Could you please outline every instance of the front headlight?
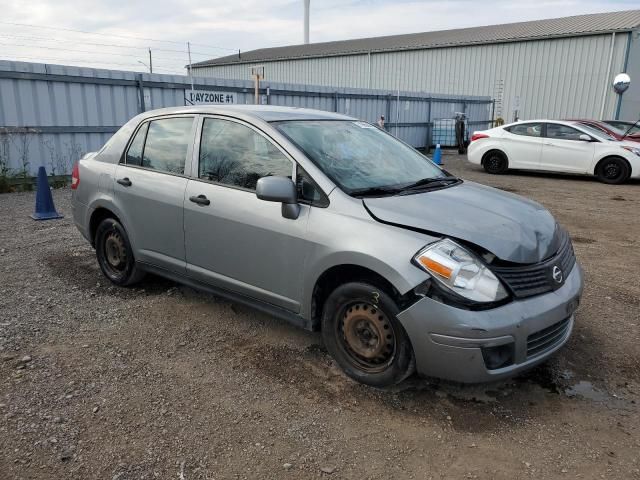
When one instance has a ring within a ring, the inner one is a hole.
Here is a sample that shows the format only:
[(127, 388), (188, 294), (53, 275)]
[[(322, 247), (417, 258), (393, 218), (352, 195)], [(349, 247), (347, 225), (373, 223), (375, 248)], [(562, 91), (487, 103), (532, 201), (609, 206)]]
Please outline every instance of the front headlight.
[(629, 146), (622, 146), (622, 148), (630, 152), (636, 154), (634, 155), (640, 156), (640, 148)]
[(471, 252), (449, 239), (444, 239), (428, 246), (419, 252), (414, 258), (414, 262), (434, 277), (440, 284), (459, 295), (475, 302), (493, 302), (505, 299), (508, 295), (504, 287), (494, 274)]

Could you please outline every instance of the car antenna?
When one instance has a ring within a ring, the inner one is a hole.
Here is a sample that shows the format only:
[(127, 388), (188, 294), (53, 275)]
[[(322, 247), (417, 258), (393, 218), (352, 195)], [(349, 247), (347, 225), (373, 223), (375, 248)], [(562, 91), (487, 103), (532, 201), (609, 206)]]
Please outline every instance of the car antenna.
[(640, 122), (640, 117), (624, 134), (621, 139), (621, 140), (625, 140), (624, 139), (635, 126)]

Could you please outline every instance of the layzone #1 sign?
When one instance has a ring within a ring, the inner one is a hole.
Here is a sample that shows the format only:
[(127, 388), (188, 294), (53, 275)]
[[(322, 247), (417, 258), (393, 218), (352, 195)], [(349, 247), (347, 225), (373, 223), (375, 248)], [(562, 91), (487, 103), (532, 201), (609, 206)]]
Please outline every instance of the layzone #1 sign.
[(187, 105), (210, 104), (237, 104), (236, 92), (223, 92), (203, 90), (185, 90), (185, 99)]

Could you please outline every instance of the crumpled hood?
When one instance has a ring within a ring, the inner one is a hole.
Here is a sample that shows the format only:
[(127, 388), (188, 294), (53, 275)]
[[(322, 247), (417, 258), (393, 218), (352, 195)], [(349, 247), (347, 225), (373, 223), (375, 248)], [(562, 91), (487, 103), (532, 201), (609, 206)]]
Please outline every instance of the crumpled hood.
[(365, 206), (376, 219), (383, 222), (425, 231), (425, 233), (439, 234), (463, 240), (481, 247), (494, 254), (501, 260), (525, 264), (535, 263), (545, 259), (556, 253), (559, 246), (558, 228), (555, 219), (542, 205), (514, 194), (471, 182), (465, 182), (453, 187), (417, 194), (363, 199)]

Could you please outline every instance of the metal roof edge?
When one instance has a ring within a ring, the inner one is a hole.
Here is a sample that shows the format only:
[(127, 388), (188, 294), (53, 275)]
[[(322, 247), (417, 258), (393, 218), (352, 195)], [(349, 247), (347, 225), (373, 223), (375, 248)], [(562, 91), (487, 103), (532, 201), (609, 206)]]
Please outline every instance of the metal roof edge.
[[(244, 60), (215, 63), (208, 63), (207, 61), (191, 64), (191, 68), (198, 68), (215, 67), (235, 65), (250, 65), (260, 63), (269, 63), (290, 60), (300, 60), (333, 57), (362, 55), (437, 49), (499, 44), (510, 43), (535, 41), (554, 40), (565, 38), (571, 38), (587, 36), (608, 35), (614, 33), (618, 33), (633, 32), (640, 27), (628, 27), (630, 28), (612, 29), (597, 31), (576, 32), (568, 34), (548, 35), (543, 37), (537, 36), (519, 37), (472, 42), (464, 42), (433, 45), (398, 47), (391, 47), (387, 49), (378, 49), (360, 50), (293, 56), (286, 56), (249, 60)], [(287, 48), (285, 47), (273, 47), (276, 48)]]

